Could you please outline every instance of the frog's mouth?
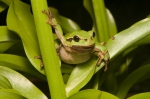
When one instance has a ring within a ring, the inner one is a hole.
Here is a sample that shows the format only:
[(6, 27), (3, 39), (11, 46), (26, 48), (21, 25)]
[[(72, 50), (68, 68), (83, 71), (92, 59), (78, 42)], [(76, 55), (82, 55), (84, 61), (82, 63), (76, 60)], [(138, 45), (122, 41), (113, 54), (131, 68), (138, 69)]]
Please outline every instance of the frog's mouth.
[(93, 50), (95, 46), (95, 44), (94, 44), (87, 46), (83, 46), (73, 45), (71, 48), (71, 49), (73, 52), (82, 53), (89, 52), (93, 51)]

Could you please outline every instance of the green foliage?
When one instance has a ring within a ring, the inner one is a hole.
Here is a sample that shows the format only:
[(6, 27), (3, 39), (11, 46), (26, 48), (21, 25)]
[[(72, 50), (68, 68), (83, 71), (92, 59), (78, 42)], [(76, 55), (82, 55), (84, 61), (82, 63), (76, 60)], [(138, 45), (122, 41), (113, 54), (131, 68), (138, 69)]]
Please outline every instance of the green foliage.
[[(11, 90), (13, 94), (14, 93), (19, 92), (17, 93), (27, 98), (38, 99), (47, 99), (47, 97), (34, 85), (26, 78), (15, 71), (11, 69), (1, 66), (0, 67), (0, 75), (3, 76), (3, 79), (0, 80), (7, 83), (7, 84), (7, 85), (4, 86), (6, 86), (8, 87), (5, 89), (13, 89), (15, 90)], [(8, 83), (10, 83), (10, 84), (9, 86)], [(4, 92), (6, 91), (1, 91)], [(3, 87), (4, 85), (2, 85)]]
[[(87, 84), (87, 83), (91, 78), (95, 72), (95, 66), (97, 58), (96, 57), (92, 57), (91, 60), (85, 63), (80, 64), (76, 65), (76, 66), (73, 70), (70, 76), (66, 85), (66, 92), (67, 96), (71, 96), (73, 94), (77, 92), (86, 84)], [(100, 69), (102, 66), (99, 66)]]
[(146, 93), (141, 93), (130, 97), (126, 99), (149, 99), (150, 95), (150, 92), (144, 92)]
[(28, 56), (28, 58), (36, 69), (40, 71), (42, 73), (44, 73), (43, 69), (42, 71), (39, 65), (41, 62), (40, 60), (36, 60), (33, 58), (37, 55), (41, 55), (39, 49), (37, 37), (35, 28), (34, 21), (32, 14), (30, 12), (30, 6), (22, 2), (18, 1), (12, 1), (11, 6), (10, 4), (7, 16), (7, 25), (8, 29), (13, 31), (19, 35), (23, 43), (24, 48), (27, 56)]
[[(8, 7), (7, 20), (7, 26), (0, 26), (0, 98), (11, 99), (13, 98), (18, 99), (23, 99), (27, 98), (36, 99), (47, 99), (47, 96), (26, 78), (28, 75), (33, 76), (48, 82), (48, 86), (50, 90), (50, 97), (53, 99), (71, 99), (125, 99), (131, 87), (135, 84), (150, 78), (149, 74), (150, 70), (150, 60), (148, 59), (141, 62), (143, 64), (136, 64), (138, 60), (137, 61), (136, 55), (143, 55), (141, 45), (150, 44), (150, 17), (146, 18), (136, 23), (127, 29), (122, 31), (117, 34), (117, 28), (114, 20), (109, 10), (105, 8), (103, 0), (84, 0), (83, 4), (92, 17), (93, 23), (93, 30), (96, 33), (97, 41), (102, 42), (106, 41), (106, 46), (108, 50), (110, 56), (110, 60), (107, 72), (103, 71), (104, 62), (98, 67), (95, 66), (98, 57), (92, 56), (90, 60), (84, 63), (73, 66), (68, 64), (61, 63), (61, 66), (54, 46), (55, 34), (52, 33), (52, 30), (46, 22), (47, 16), (41, 12), (44, 8), (47, 12), (48, 9), (46, 1), (37, 2), (36, 0), (31, 0), (33, 15), (31, 13), (30, 9), (30, 5), (18, 0), (0, 0), (0, 13)], [(55, 8), (50, 8), (57, 21), (61, 26), (65, 34), (74, 31), (81, 30), (80, 26), (75, 22), (70, 19), (63, 16), (59, 14)], [(150, 92), (145, 93), (137, 94), (128, 98), (129, 99), (147, 99), (147, 97), (150, 97)], [(42, 54), (42, 59), (35, 59), (34, 57)], [(45, 64), (43, 69), (40, 65), (42, 61)], [(131, 72), (130, 68), (135, 67)]]
[(81, 91), (80, 91), (77, 93), (68, 98), (69, 99), (120, 99), (115, 96), (106, 92), (101, 91), (93, 89), (89, 89)]

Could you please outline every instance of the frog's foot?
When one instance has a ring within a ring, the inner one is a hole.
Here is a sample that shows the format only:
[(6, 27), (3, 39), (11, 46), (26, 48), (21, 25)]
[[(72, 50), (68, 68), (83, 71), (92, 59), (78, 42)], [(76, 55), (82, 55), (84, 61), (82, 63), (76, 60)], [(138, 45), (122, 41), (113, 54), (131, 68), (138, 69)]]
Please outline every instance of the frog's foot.
[(55, 22), (53, 22), (54, 16), (53, 17), (52, 13), (50, 9), (48, 9), (48, 13), (46, 10), (42, 10), (43, 13), (47, 15), (49, 19), (46, 21), (46, 22), (52, 26), (53, 26), (54, 29), (57, 25), (57, 23)]
[(100, 50), (100, 52), (98, 52), (97, 56), (99, 57), (96, 65), (99, 66), (103, 60), (105, 64), (105, 68), (104, 71), (107, 71), (108, 67), (107, 68), (108, 62), (108, 58), (104, 56), (107, 56), (108, 55), (108, 51), (104, 53), (103, 54)]
[(42, 12), (48, 16), (48, 18), (47, 23), (53, 27), (58, 38), (61, 42), (63, 45), (63, 46), (67, 46), (68, 48), (68, 44), (66, 44), (66, 40), (63, 35), (63, 32), (60, 25), (58, 24), (56, 20), (52, 14), (51, 10), (49, 8), (48, 11), (49, 9), (48, 13), (46, 10), (42, 10)]
[[(44, 65), (44, 63), (42, 61), (40, 64), (41, 69), (43, 69)], [(38, 59), (42, 59), (42, 57), (40, 56), (36, 56), (33, 58)]]
[(36, 56), (33, 58), (37, 59), (41, 59), (43, 58), (39, 55), (40, 56)]
[(48, 13), (46, 10), (42, 10), (43, 13), (47, 15), (50, 20), (52, 20), (54, 17), (52, 14), (50, 9), (48, 9)]

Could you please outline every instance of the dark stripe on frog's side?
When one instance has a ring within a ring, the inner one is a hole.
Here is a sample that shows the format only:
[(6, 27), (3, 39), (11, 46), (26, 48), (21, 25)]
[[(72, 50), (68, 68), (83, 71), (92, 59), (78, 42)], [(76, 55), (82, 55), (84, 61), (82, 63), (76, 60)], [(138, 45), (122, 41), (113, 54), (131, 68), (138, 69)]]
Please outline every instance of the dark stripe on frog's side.
[(95, 44), (88, 46), (79, 46), (75, 45), (71, 47), (70, 47), (73, 52), (81, 53), (93, 51), (93, 50), (95, 46)]

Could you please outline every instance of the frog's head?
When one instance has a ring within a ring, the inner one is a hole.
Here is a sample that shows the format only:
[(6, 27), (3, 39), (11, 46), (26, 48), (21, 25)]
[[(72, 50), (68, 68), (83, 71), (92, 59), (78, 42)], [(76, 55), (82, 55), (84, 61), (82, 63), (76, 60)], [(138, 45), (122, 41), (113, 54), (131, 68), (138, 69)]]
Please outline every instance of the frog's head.
[(95, 44), (95, 39), (94, 41), (95, 33), (92, 31), (87, 31), (89, 32), (85, 31), (81, 30), (82, 31), (76, 31), (72, 33), (69, 33), (66, 35), (65, 36), (67, 42), (71, 42), (69, 43), (73, 46), (87, 47), (96, 45)]

